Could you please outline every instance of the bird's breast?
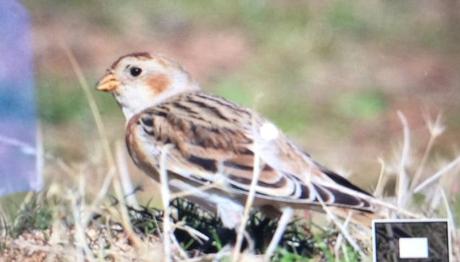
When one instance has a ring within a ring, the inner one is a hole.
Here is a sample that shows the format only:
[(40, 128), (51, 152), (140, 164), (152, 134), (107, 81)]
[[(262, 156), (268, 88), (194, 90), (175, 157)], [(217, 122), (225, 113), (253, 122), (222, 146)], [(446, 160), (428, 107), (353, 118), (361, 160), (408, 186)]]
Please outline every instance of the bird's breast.
[(159, 158), (161, 153), (161, 149), (157, 146), (154, 140), (144, 132), (138, 123), (139, 120), (135, 115), (128, 123), (126, 130), (126, 136), (125, 138), (128, 151), (130, 156), (135, 164), (141, 169), (156, 180), (158, 180), (157, 174), (157, 170), (159, 165)]

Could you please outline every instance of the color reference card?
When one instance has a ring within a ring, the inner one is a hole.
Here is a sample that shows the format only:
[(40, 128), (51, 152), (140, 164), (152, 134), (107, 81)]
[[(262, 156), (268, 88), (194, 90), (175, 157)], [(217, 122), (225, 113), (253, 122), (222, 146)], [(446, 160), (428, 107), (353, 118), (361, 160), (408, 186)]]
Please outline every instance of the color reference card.
[(396, 220), (378, 220), (374, 221), (373, 226), (374, 256), (374, 261), (379, 262), (412, 261), (416, 262), (441, 261), (450, 261), (450, 246), (448, 226), (447, 220)]

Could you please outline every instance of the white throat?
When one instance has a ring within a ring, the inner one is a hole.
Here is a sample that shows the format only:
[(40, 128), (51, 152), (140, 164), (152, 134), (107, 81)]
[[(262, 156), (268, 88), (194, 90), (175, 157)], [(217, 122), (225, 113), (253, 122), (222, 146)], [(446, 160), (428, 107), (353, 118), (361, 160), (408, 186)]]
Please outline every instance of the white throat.
[(200, 88), (196, 83), (192, 82), (186, 83), (182, 81), (175, 81), (170, 88), (159, 94), (156, 94), (151, 90), (142, 86), (131, 86), (122, 90), (118, 94), (114, 94), (121, 107), (127, 122), (135, 115), (146, 109), (157, 105), (163, 102), (169, 98), (182, 93), (189, 92), (198, 91)]

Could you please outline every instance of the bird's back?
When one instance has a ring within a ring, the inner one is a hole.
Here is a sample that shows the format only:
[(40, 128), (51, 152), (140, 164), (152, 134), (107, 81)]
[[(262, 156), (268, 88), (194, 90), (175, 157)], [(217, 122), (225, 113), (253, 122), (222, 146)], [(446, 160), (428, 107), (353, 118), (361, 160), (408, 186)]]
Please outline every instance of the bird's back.
[[(249, 190), (254, 168), (254, 158), (256, 154), (261, 160), (259, 183), (256, 188), (257, 203), (264, 205), (284, 206), (289, 205), (300, 207), (307, 205), (328, 205), (372, 212), (373, 208), (366, 199), (369, 195), (342, 177), (328, 170), (314, 162), (309, 155), (305, 154), (271, 123), (249, 109), (241, 107), (222, 98), (209, 95), (202, 92), (191, 92), (175, 96), (132, 117), (127, 126), (126, 140), (130, 154), (138, 166), (147, 172), (154, 173), (159, 169), (159, 158), (161, 150), (167, 144), (173, 145), (168, 154), (167, 171), (186, 182), (201, 184), (215, 183), (219, 179), (219, 190), (235, 195), (246, 195)], [(277, 136), (266, 138), (264, 133), (267, 125)]]

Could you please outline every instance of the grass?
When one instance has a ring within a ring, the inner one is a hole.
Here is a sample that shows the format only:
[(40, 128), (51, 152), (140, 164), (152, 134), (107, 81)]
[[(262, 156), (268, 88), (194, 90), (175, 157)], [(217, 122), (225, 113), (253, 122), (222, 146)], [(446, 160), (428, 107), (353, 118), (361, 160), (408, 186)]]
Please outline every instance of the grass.
[[(222, 222), (214, 215), (202, 210), (194, 204), (182, 199), (177, 199), (172, 202), (170, 207), (173, 214), (171, 218), (174, 224), (180, 223), (183, 228), (190, 227), (209, 237), (206, 241), (183, 229), (174, 230), (174, 236), (185, 251), (192, 255), (200, 254), (214, 254), (222, 250), (225, 246), (234, 242), (236, 237), (235, 232), (223, 227)], [(12, 225), (8, 229), (9, 240), (24, 236), (32, 232), (46, 232), (41, 240), (46, 243), (55, 236), (49, 230), (56, 227), (56, 222), (65, 222), (65, 232), (71, 233), (66, 237), (75, 238), (76, 223), (71, 217), (65, 216), (62, 221), (58, 219), (60, 209), (70, 203), (51, 201), (45, 198), (47, 192), (43, 194), (35, 194), (25, 203), (14, 219)], [(328, 257), (330, 253), (330, 245), (336, 237), (337, 233), (332, 230), (319, 227), (320, 231), (313, 233), (310, 225), (304, 221), (296, 220), (289, 224), (271, 261), (296, 261), (301, 258), (306, 261), (318, 256)], [(163, 221), (163, 210), (145, 206), (138, 209), (128, 206), (131, 225), (138, 236), (144, 241), (151, 241), (152, 237), (159, 242)], [(267, 246), (267, 241), (277, 228), (277, 219), (271, 219), (258, 212), (253, 212), (249, 218), (246, 229), (254, 244), (255, 252), (263, 252)], [(122, 224), (114, 219), (111, 215), (105, 212), (98, 211), (91, 216), (87, 231), (94, 227), (110, 228), (114, 236), (122, 232)], [(112, 199), (104, 204), (114, 208), (119, 202)], [(91, 249), (93, 251), (85, 256), (98, 256), (97, 250)], [(111, 250), (111, 245), (109, 241), (103, 249)], [(247, 249), (248, 244), (246, 240), (242, 248)], [(6, 243), (4, 249), (10, 248)]]
[(31, 230), (43, 230), (48, 229), (53, 218), (52, 215), (51, 205), (47, 202), (51, 200), (45, 200), (33, 193), (24, 194), (22, 193), (18, 193), (1, 199), (2, 209), (2, 217), (5, 221), (6, 225), (2, 226), (2, 231), (14, 238), (20, 236), (24, 231)]
[[(85, 75), (96, 79), (97, 72), (103, 72), (98, 60), (111, 61), (119, 50), (135, 48), (156, 49), (151, 43), (169, 45), (185, 41), (188, 45), (170, 50), (180, 60), (182, 51), (193, 47), (193, 39), (186, 37), (203, 31), (209, 34), (225, 34), (229, 30), (237, 31), (247, 45), (247, 57), (235, 67), (221, 68), (213, 63), (202, 78), (206, 89), (247, 106), (253, 106), (256, 94), (265, 94), (256, 109), (271, 118), (286, 132), (302, 141), (317, 155), (321, 150), (338, 153), (340, 163), (352, 162), (352, 170), (362, 174), (357, 181), (378, 173), (369, 168), (369, 158), (380, 155), (388, 156), (397, 143), (394, 138), (400, 135), (395, 111), (402, 106), (409, 117), (409, 124), (417, 123), (418, 112), (411, 109), (425, 106), (411, 94), (416, 93), (426, 100), (433, 98), (435, 107), (446, 107), (446, 121), (453, 138), (459, 131), (457, 94), (449, 91), (459, 82), (444, 71), (454, 73), (459, 61), (455, 48), (458, 41), (448, 40), (456, 33), (448, 25), (448, 16), (441, 12), (441, 18), (430, 15), (440, 10), (428, 4), (394, 2), (376, 3), (365, 1), (350, 2), (340, 0), (321, 5), (301, 1), (281, 3), (262, 1), (226, 1), (182, 2), (160, 1), (153, 6), (143, 1), (117, 1), (111, 4), (95, 1), (66, 3), (56, 0), (25, 1), (29, 7), (37, 26), (39, 38), (38, 74), (40, 115), (48, 135), (45, 139), (47, 152), (59, 157), (47, 162), (47, 192), (21, 203), (24, 196), (14, 196), (16, 203), (9, 208), (2, 204), (8, 226), (4, 247), (39, 253), (44, 250), (50, 256), (54, 255), (71, 260), (75, 258), (106, 258), (111, 256), (129, 258), (162, 254), (161, 212), (148, 205), (142, 209), (134, 211), (124, 203), (120, 189), (104, 187), (111, 182), (103, 179), (115, 176), (116, 165), (110, 162), (114, 133), (119, 137), (122, 120), (117, 116), (121, 113), (109, 96), (95, 95), (95, 99), (109, 129), (98, 136), (94, 134), (94, 123), (89, 120), (94, 111), (89, 108), (85, 95), (78, 84), (69, 77), (72, 73), (66, 59), (53, 68), (57, 50), (53, 46), (56, 36), (70, 36), (59, 30), (59, 23), (66, 28), (92, 28), (81, 32), (93, 44), (94, 35), (104, 34), (104, 48), (114, 51), (104, 58), (104, 51), (84, 41), (67, 39), (82, 61)], [(407, 128), (412, 145), (408, 153), (398, 153), (395, 161), (386, 161), (382, 172), (389, 182), (381, 185), (385, 202), (393, 205), (401, 194), (394, 195), (388, 192), (407, 192), (408, 201), (398, 207), (427, 217), (448, 216), (453, 222), (460, 217), (460, 200), (452, 187), (458, 164), (443, 172), (449, 161), (440, 161), (451, 157), (453, 139), (440, 140), (433, 126), (428, 128), (429, 137), (426, 145), (419, 125)], [(294, 235), (311, 248), (311, 254), (284, 246), (276, 251), (273, 261), (310, 261), (316, 259), (331, 261), (356, 261), (360, 255), (343, 240), (334, 245), (338, 230), (325, 230), (309, 225), (292, 228), (306, 231)], [(185, 217), (186, 223), (214, 240), (211, 255), (217, 256), (215, 252), (225, 252), (226, 238), (198, 223), (202, 218), (192, 218), (190, 212)], [(182, 230), (176, 236), (183, 250), (197, 250), (197, 241)], [(440, 176), (422, 191), (414, 194), (414, 189), (436, 172)], [(252, 214), (245, 229), (250, 231), (252, 226), (259, 229), (263, 219)], [(392, 184), (404, 170), (407, 174), (408, 188), (400, 184), (399, 190)], [(334, 163), (334, 154), (322, 154), (325, 163)], [(268, 232), (275, 231), (273, 222), (267, 222)], [(33, 242), (34, 237), (44, 237), (48, 242)], [(192, 63), (201, 64), (205, 57), (197, 57)], [(424, 85), (434, 80), (435, 90)], [(358, 125), (365, 122), (375, 126), (370, 128)], [(94, 231), (101, 232), (100, 237), (90, 237)], [(208, 47), (193, 52), (210, 52)], [(112, 196), (123, 201), (114, 204)], [(103, 151), (100, 143), (108, 139)], [(429, 212), (422, 210), (426, 206), (432, 206)], [(420, 82), (418, 70), (424, 71)], [(50, 49), (39, 49), (49, 43)], [(269, 240), (268, 234), (258, 238)], [(122, 46), (111, 48), (117, 42)], [(156, 208), (160, 201), (154, 198)], [(174, 220), (173, 226), (183, 219)], [(191, 258), (205, 255), (193, 254)], [(351, 150), (343, 150), (350, 144)], [(104, 244), (92, 245), (99, 241)]]

